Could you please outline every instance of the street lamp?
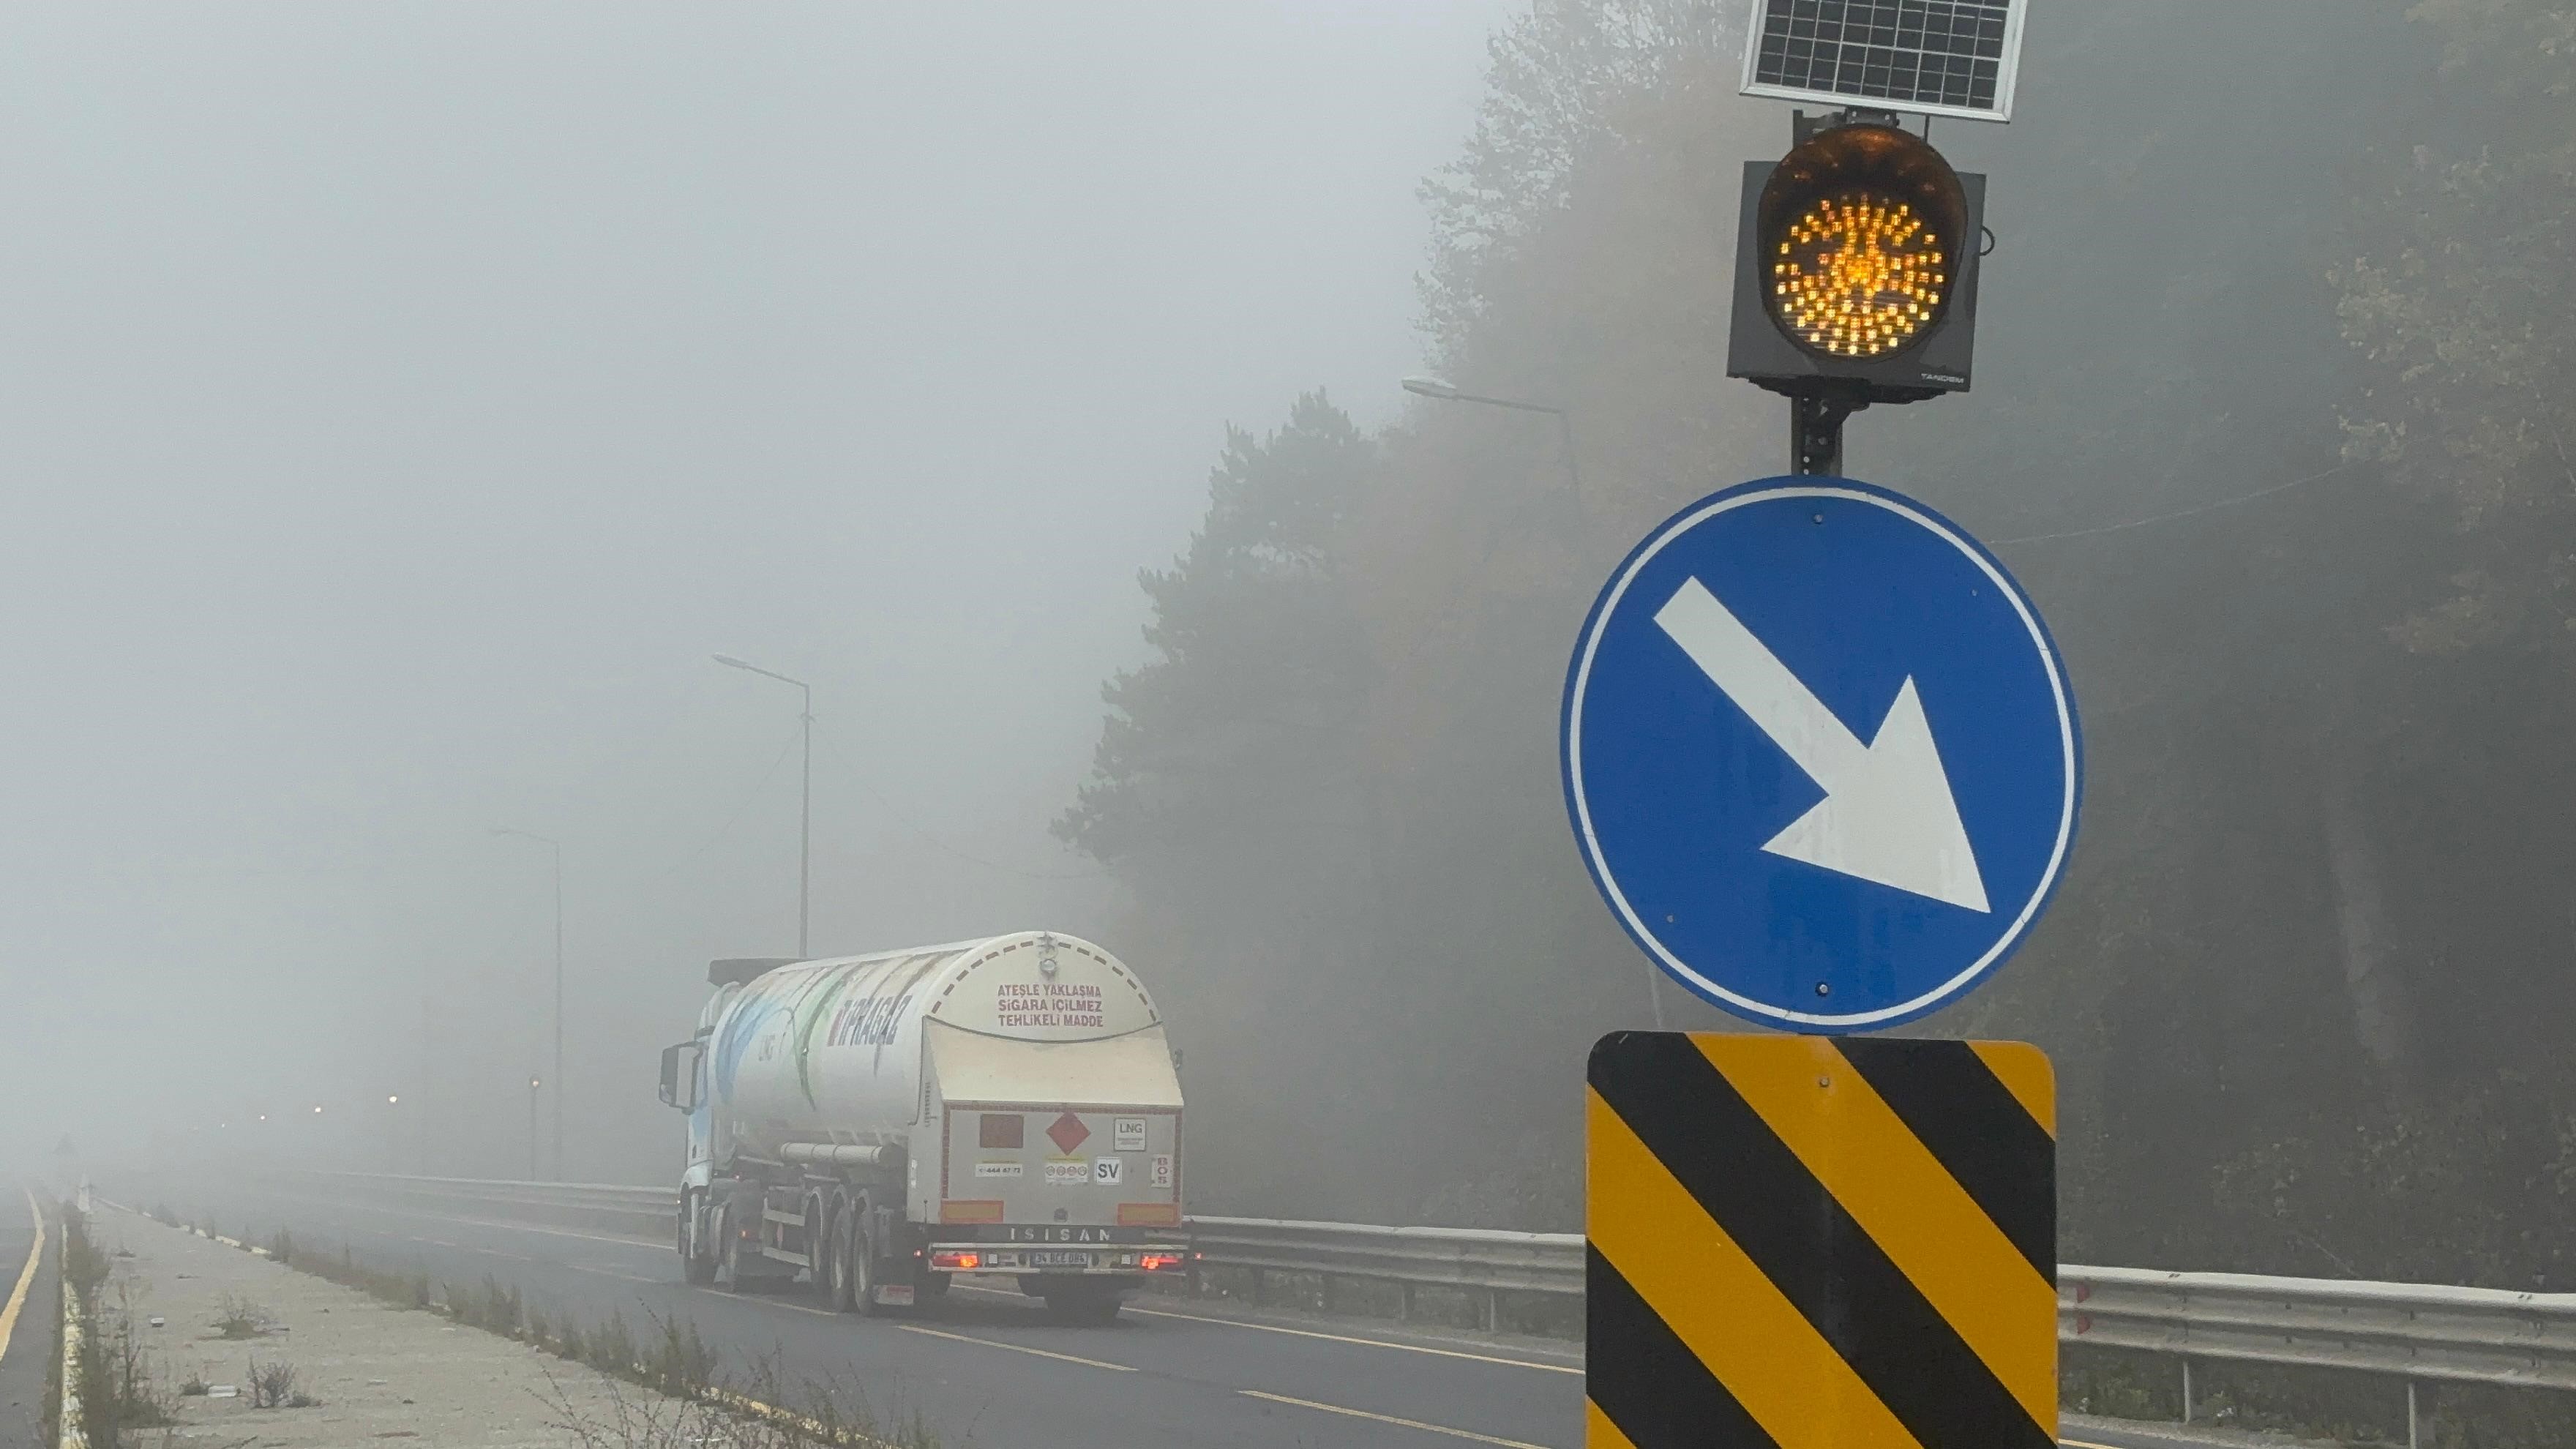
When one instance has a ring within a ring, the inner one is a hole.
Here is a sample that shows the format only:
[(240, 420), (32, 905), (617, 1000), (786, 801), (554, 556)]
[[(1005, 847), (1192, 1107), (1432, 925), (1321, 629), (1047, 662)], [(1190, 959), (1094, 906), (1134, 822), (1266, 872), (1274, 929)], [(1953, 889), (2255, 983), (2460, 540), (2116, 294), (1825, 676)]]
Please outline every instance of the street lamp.
[(1462, 402), (1555, 416), (1559, 426), (1562, 449), (1562, 460), (1577, 509), (1581, 507), (1581, 486), (1569, 410), (1562, 406), (1526, 400), (1468, 393), (1444, 379), (1425, 376), (1412, 376), (1401, 379), (1401, 385), (1406, 392), (1435, 400)]
[(529, 1181), (537, 1180), (537, 1132), (538, 1092), (542, 1084), (541, 1078), (533, 1075), (528, 1080), (529, 1094), (528, 1149), (529, 1157)]
[[(510, 827), (500, 827), (492, 829), (492, 835), (516, 837), (548, 845), (552, 853), (555, 915), (553, 1062), (559, 1084), (564, 1074), (564, 958), (562, 856), (560, 843), (552, 838)], [(563, 1098), (559, 1085), (554, 1109), (553, 1135), (554, 1159), (557, 1181), (562, 1177), (564, 1159)]]
[[(1401, 379), (1401, 387), (1409, 393), (1434, 400), (1471, 403), (1513, 410), (1554, 415), (1559, 424), (1564, 465), (1578, 514), (1581, 508), (1581, 488), (1569, 411), (1560, 405), (1470, 393), (1443, 379), (1426, 376), (1412, 376)], [(1649, 961), (1647, 968), (1651, 1014), (1656, 1030), (1665, 1030), (1665, 1015), (1660, 996), (1659, 970)]]
[(799, 929), (798, 954), (801, 959), (809, 955), (812, 724), (811, 689), (805, 682), (728, 655), (716, 654), (712, 659), (721, 665), (753, 673), (796, 686), (803, 692), (803, 780), (801, 794)]

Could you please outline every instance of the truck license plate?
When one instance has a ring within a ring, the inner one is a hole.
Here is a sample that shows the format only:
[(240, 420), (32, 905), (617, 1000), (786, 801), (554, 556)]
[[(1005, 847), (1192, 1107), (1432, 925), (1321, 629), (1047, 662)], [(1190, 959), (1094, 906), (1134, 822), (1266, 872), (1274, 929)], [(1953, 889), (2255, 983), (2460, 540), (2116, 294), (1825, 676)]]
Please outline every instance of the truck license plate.
[(1075, 1251), (1032, 1251), (1028, 1257), (1033, 1268), (1089, 1268), (1093, 1261), (1091, 1253)]

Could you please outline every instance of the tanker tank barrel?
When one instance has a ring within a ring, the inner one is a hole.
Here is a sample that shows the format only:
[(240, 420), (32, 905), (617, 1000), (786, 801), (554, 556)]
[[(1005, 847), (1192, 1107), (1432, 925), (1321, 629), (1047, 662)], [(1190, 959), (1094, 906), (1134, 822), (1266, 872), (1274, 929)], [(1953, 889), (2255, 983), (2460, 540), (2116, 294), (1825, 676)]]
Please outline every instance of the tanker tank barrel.
[(889, 1145), (859, 1145), (800, 1143), (786, 1143), (780, 1149), (781, 1160), (791, 1163), (867, 1167), (900, 1165), (902, 1148)]

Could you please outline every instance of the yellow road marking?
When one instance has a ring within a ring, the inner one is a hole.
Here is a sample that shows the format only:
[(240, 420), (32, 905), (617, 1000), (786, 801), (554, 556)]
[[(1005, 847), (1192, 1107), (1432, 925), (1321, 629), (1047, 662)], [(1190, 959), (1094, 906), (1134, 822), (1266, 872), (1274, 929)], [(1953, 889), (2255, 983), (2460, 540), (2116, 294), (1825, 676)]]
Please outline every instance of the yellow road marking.
[(906, 1332), (1001, 1349), (1103, 1369), (1125, 1372), (1137, 1372), (1134, 1367), (1001, 1341), (980, 1338), (907, 1324), (896, 1325)]
[[(857, 1443), (870, 1446), (874, 1449), (898, 1449), (887, 1441), (858, 1436), (848, 1429), (828, 1425), (810, 1416), (791, 1412), (757, 1399), (719, 1388), (706, 1390), (710, 1398), (733, 1409), (779, 1424), (803, 1430), (819, 1442)], [(638, 1371), (650, 1372), (647, 1365), (637, 1364)]]
[(5, 1355), (33, 1279), (38, 1269), (46, 1239), (45, 1227), (41, 1212), (31, 1192), (22, 1188), (34, 1222), (35, 1236), (26, 1262), (5, 1307), (0, 1309), (0, 1355)]
[(1636, 1294), (1781, 1449), (1917, 1449), (1917, 1441), (1847, 1362), (1595, 1090), (1587, 1090), (1588, 1233), (1592, 1246), (1620, 1271)]
[(1247, 1389), (1236, 1391), (1241, 1395), (1261, 1400), (1373, 1421), (1510, 1449), (1547, 1449), (1543, 1446), (1429, 1423), (1260, 1391)]
[(2054, 1428), (2058, 1396), (2055, 1335), (2056, 1291), (1828, 1039), (1819, 1037), (1765, 1040), (1766, 1053), (1713, 1052), (1699, 1042), (1714, 1068), (1896, 1266), (2039, 1425)]
[(1389, 1341), (1342, 1335), (1217, 1317), (1137, 1307), (1131, 1301), (1124, 1310), (1129, 1313), (1245, 1328), (1347, 1344), (1413, 1352), (1444, 1357), (1581, 1376), (1585, 1370), (1577, 1367)]

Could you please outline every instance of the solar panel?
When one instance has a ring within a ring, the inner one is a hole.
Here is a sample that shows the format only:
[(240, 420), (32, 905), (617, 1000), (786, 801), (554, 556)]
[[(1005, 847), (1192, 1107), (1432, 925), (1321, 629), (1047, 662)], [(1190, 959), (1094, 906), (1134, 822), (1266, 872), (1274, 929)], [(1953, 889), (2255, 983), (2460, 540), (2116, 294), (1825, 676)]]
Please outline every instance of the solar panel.
[(1754, 0), (1755, 12), (1748, 34), (1743, 93), (1997, 121), (2009, 120), (2026, 0)]

